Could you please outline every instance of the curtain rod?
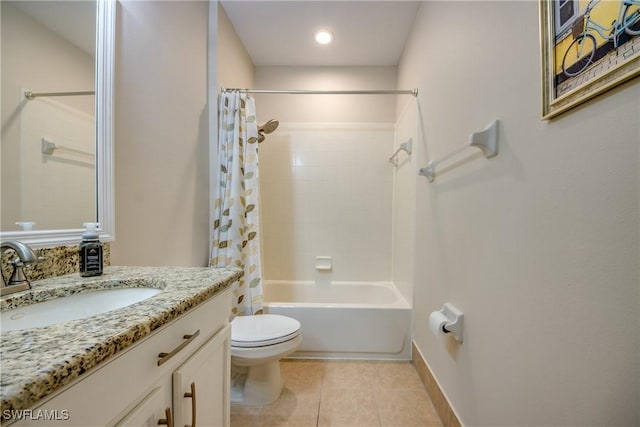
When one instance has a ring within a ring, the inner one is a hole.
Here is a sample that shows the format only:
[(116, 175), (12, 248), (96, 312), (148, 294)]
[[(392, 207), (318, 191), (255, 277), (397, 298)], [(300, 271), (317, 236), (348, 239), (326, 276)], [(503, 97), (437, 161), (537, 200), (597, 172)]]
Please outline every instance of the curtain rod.
[(31, 100), (37, 97), (42, 97), (65, 96), (69, 96), (90, 95), (95, 95), (95, 91), (87, 91), (65, 92), (60, 92), (38, 93), (34, 93), (26, 90), (25, 94), (25, 98)]
[(269, 94), (313, 94), (354, 95), (368, 94), (381, 95), (396, 95), (407, 94), (417, 97), (418, 93), (418, 89), (408, 90), (281, 90), (259, 89), (249, 89), (227, 88), (223, 88), (221, 92), (235, 92), (246, 93)]

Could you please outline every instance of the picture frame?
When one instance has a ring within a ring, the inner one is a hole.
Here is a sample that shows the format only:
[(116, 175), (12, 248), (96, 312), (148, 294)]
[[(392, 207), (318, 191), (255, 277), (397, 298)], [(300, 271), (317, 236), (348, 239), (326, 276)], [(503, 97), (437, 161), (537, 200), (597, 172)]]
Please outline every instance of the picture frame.
[(635, 77), (640, 75), (640, 0), (539, 0), (542, 77), (542, 120), (551, 119)]

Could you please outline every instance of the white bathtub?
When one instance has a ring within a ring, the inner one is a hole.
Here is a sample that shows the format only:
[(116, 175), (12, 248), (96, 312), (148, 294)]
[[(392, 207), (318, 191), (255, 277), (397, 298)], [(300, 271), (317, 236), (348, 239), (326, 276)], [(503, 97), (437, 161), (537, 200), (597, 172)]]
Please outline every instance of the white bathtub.
[(316, 284), (312, 282), (294, 282), (266, 280), (264, 284), (264, 313), (280, 314), (300, 320), (302, 327), (302, 341), (299, 350), (290, 357), (307, 358), (383, 359), (407, 360), (411, 359), (411, 308), (392, 283), (372, 282), (336, 282), (329, 284)]

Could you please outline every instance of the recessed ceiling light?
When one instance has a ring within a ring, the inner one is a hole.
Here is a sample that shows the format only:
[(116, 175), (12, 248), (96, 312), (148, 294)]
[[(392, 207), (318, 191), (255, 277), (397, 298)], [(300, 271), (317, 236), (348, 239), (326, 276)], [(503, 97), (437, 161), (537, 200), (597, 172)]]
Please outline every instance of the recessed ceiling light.
[(330, 32), (326, 30), (320, 30), (315, 33), (315, 39), (317, 43), (322, 44), (330, 44), (333, 39), (333, 34)]

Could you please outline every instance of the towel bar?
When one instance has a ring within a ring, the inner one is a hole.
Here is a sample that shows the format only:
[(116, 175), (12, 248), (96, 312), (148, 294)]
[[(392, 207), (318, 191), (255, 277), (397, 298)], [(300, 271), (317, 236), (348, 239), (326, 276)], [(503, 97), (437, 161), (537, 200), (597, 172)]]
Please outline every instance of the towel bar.
[(436, 168), (437, 165), (466, 150), (467, 148), (474, 147), (481, 149), (485, 158), (490, 158), (496, 156), (498, 153), (498, 120), (494, 120), (482, 131), (470, 134), (468, 142), (461, 147), (453, 151), (440, 159), (429, 162), (427, 165), (419, 170), (418, 174), (426, 177), (429, 182), (433, 182), (435, 178)]

